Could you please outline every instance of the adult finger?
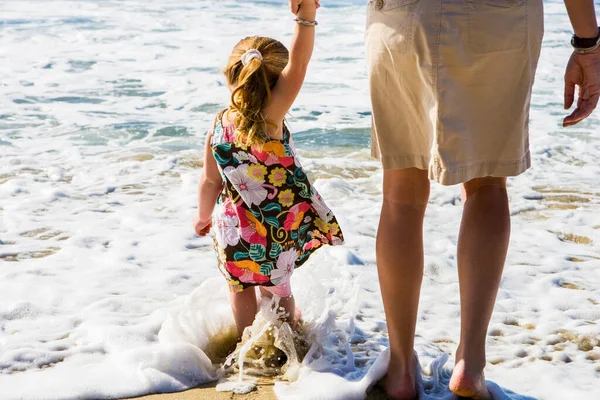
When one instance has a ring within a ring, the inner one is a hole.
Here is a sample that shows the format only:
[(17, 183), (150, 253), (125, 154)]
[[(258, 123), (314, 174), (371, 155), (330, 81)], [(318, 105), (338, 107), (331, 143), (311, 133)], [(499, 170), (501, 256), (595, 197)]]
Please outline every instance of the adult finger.
[(563, 127), (568, 127), (573, 126), (577, 124), (582, 120), (585, 118), (585, 110), (582, 108), (576, 108), (569, 116), (565, 117), (563, 123)]
[(564, 108), (567, 109), (571, 108), (573, 104), (575, 96), (575, 83), (569, 80), (565, 80), (564, 97)]
[(580, 97), (583, 97), (584, 100), (590, 99), (596, 95), (600, 94), (600, 84), (596, 84), (598, 85), (589, 85), (581, 89)]
[(563, 127), (573, 126), (577, 124), (591, 115), (591, 114), (597, 106), (600, 98), (600, 94), (597, 94), (592, 97), (586, 100), (582, 101), (580, 106), (570, 115), (565, 118), (563, 122)]
[(596, 108), (598, 104), (600, 96), (600, 94), (596, 94), (585, 100), (584, 101), (581, 108), (581, 113), (582, 119), (581, 117), (580, 121), (589, 117), (593, 112)]

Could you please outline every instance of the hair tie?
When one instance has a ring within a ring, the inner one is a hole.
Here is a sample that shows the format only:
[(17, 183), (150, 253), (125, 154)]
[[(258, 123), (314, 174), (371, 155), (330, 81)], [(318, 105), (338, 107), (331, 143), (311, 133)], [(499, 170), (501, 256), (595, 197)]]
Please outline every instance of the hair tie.
[(256, 49), (249, 49), (242, 55), (241, 59), (243, 66), (247, 66), (252, 59), (259, 59), (261, 62), (263, 58), (261, 52)]

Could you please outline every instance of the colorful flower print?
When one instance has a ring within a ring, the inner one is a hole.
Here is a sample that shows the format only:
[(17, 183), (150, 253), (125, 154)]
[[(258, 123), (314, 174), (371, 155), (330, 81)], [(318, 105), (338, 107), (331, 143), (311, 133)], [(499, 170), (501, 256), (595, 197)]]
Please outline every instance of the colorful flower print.
[(276, 164), (280, 164), (285, 167), (288, 167), (294, 164), (294, 156), (287, 156), (284, 145), (278, 141), (272, 141), (266, 143), (261, 146), (252, 146), (252, 152), (258, 160), (268, 166)]
[(259, 164), (253, 164), (248, 167), (248, 172), (250, 177), (252, 178), (260, 181), (260, 180), (264, 181), (264, 178), (267, 172), (267, 168), (263, 165)]
[(270, 183), (276, 187), (280, 187), (286, 182), (287, 178), (287, 173), (286, 169), (278, 167), (275, 168), (274, 167), (268, 177)]
[(269, 277), (260, 274), (260, 266), (256, 262), (249, 260), (242, 260), (244, 261), (228, 262), (226, 264), (226, 268), (229, 273), (233, 276), (238, 278), (240, 282), (251, 283), (259, 284), (268, 282), (270, 280)]
[(250, 207), (254, 205), (260, 205), (266, 198), (268, 194), (267, 190), (263, 187), (264, 181), (262, 180), (257, 180), (249, 176), (249, 171), (248, 173), (249, 166), (246, 164), (242, 164), (236, 168), (231, 166), (224, 169), (223, 172), (227, 178), (236, 189), (246, 204)]
[(334, 217), (331, 211), (327, 206), (319, 195), (316, 192), (311, 195), (311, 206), (315, 209), (319, 216), (323, 221), (328, 222)]
[(287, 189), (282, 191), (278, 194), (279, 203), (285, 207), (291, 207), (294, 203), (294, 198), (295, 196), (291, 189)]
[(238, 216), (240, 223), (241, 236), (243, 240), (251, 244), (260, 244), (264, 246), (266, 245), (266, 239), (267, 231), (264, 225), (254, 216), (252, 212), (247, 210), (242, 207), (238, 207), (237, 210)]
[(216, 219), (216, 238), (219, 246), (223, 248), (230, 246), (234, 246), (238, 243), (240, 238), (239, 225), (239, 220), (237, 215), (230, 215), (224, 214)]
[(312, 207), (306, 202), (302, 202), (291, 207), (287, 215), (286, 219), (284, 223), (284, 228), (286, 231), (297, 230), (304, 218), (305, 212), (309, 210)]
[(247, 146), (235, 143), (235, 128), (229, 127), (224, 130), (218, 121), (214, 128), (211, 143), (213, 154), (224, 180), (224, 189), (220, 196), (214, 224), (216, 232), (214, 240), (217, 249), (219, 269), (228, 281), (231, 291), (240, 291), (257, 285), (268, 286), (287, 284), (296, 268), (302, 265), (314, 251), (324, 245), (343, 245), (343, 236), (335, 217), (310, 182), (300, 163), (288, 130), (284, 126), (283, 139), (271, 140), (260, 146)]
[(298, 258), (298, 253), (294, 248), (289, 250), (285, 251), (280, 254), (276, 264), (276, 268), (271, 273), (270, 277), (272, 283), (276, 286), (289, 280), (294, 270), (296, 261)]

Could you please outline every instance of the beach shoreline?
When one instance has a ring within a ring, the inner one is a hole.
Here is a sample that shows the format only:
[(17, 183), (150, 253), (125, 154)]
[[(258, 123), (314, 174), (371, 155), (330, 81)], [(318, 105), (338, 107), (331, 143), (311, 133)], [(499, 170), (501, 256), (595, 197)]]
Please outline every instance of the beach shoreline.
[(275, 381), (271, 379), (259, 379), (256, 385), (256, 390), (249, 393), (241, 395), (230, 392), (220, 392), (216, 390), (217, 381), (201, 385), (197, 387), (183, 391), (177, 392), (151, 394), (126, 399), (128, 400), (196, 400), (200, 399), (221, 400), (226, 400), (235, 398), (253, 400), (276, 400), (277, 398), (273, 390)]
[[(195, 388), (190, 389), (178, 392), (149, 394), (136, 397), (127, 398), (123, 400), (219, 400), (241, 399), (248, 400), (278, 400), (274, 390), (276, 379), (262, 378), (257, 381), (256, 390), (246, 394), (237, 394), (230, 392), (220, 392), (216, 390), (217, 382), (213, 382), (201, 385)], [(371, 392), (367, 393), (366, 400), (383, 400), (387, 399), (384, 393), (376, 386)]]

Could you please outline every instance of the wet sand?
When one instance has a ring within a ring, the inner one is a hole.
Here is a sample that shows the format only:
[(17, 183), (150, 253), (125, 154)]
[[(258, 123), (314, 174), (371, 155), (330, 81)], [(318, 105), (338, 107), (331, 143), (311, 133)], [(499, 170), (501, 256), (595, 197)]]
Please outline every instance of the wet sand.
[(276, 400), (277, 398), (273, 390), (274, 382), (273, 380), (262, 379), (257, 382), (257, 390), (244, 395), (240, 395), (229, 392), (220, 392), (216, 391), (217, 382), (207, 384), (185, 391), (173, 393), (154, 394), (133, 398), (137, 400), (200, 400), (227, 400), (231, 399), (258, 400)]
[[(131, 399), (140, 400), (228, 400), (232, 399), (249, 400), (276, 400), (277, 398), (273, 390), (275, 381), (271, 379), (260, 379), (257, 384), (257, 390), (248, 394), (240, 395), (229, 392), (217, 392), (216, 389), (217, 382), (210, 383), (202, 386), (181, 392), (157, 394), (147, 395)], [(367, 400), (385, 400), (388, 398), (377, 387), (367, 395)]]

